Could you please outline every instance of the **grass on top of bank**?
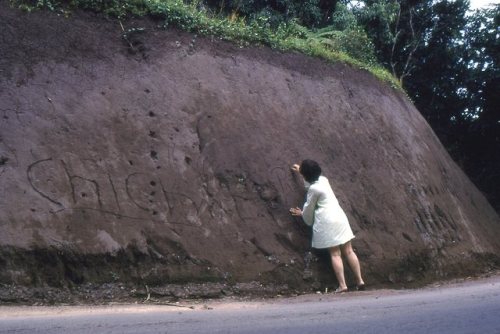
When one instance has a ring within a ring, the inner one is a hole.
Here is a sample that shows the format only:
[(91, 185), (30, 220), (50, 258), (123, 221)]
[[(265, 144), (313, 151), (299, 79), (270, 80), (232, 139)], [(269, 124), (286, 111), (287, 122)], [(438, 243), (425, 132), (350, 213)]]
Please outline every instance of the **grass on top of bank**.
[(364, 32), (357, 29), (350, 29), (343, 31), (339, 31), (324, 29), (320, 31), (312, 31), (294, 21), (282, 22), (275, 26), (270, 25), (271, 18), (266, 16), (259, 16), (249, 21), (235, 13), (228, 16), (213, 12), (204, 6), (200, 0), (184, 1), (180, 0), (32, 0), (11, 0), (12, 5), (29, 12), (36, 10), (48, 10), (66, 16), (70, 16), (72, 11), (77, 8), (101, 13), (119, 20), (125, 20), (131, 16), (136, 17), (150, 16), (163, 21), (163, 28), (175, 27), (182, 30), (206, 36), (214, 36), (221, 39), (234, 42), (242, 46), (259, 45), (266, 45), (272, 48), (284, 51), (295, 51), (308, 55), (325, 59), (331, 62), (341, 62), (349, 64), (357, 68), (367, 70), (376, 77), (397, 89), (402, 90), (400, 83), (393, 75), (376, 62), (373, 46)]

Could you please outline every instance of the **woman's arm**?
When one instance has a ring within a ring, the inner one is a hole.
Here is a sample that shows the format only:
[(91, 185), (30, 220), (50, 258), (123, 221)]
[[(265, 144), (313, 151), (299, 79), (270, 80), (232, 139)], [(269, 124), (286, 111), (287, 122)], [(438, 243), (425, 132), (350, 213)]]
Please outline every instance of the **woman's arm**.
[(318, 199), (319, 195), (319, 193), (313, 189), (309, 188), (308, 192), (307, 193), (307, 198), (302, 210), (302, 216), (305, 223), (310, 226), (313, 225), (314, 221), (314, 213)]

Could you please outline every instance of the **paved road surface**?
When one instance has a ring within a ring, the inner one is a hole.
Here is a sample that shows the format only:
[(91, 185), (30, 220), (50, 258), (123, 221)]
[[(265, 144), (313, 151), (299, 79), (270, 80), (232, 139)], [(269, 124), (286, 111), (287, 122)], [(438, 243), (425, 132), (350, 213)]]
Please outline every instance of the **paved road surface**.
[(423, 289), (402, 291), (384, 290), (351, 293), (339, 295), (322, 294), (255, 302), (217, 301), (206, 304), (193, 304), (194, 309), (172, 306), (130, 305), (72, 307), (0, 307), (0, 333), (112, 333), (164, 333), (168, 334), (209, 333), (274, 333), (300, 334), (311, 333), (452, 333), (500, 333), (500, 276), (490, 278)]

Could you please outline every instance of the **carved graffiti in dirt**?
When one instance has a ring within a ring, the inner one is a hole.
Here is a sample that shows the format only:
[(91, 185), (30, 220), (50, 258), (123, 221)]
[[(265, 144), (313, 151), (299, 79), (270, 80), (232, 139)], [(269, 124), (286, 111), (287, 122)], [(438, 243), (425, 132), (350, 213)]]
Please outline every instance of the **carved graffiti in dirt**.
[(35, 179), (33, 175), (35, 170), (42, 168), (44, 166), (48, 169), (46, 165), (48, 164), (53, 165), (53, 161), (52, 157), (47, 159), (43, 159), (35, 162), (28, 166), (27, 175), (28, 181), (35, 192), (52, 203), (60, 206), (64, 205), (56, 199), (55, 188), (51, 189), (51, 185), (53, 184), (53, 179), (49, 178), (44, 180), (45, 182)]
[(48, 158), (33, 162), (27, 169), (27, 179), (33, 190), (40, 196), (58, 207), (56, 212), (62, 212), (66, 209), (96, 211), (121, 218), (156, 220), (163, 220), (167, 223), (188, 225), (198, 228), (201, 224), (199, 220), (202, 204), (187, 194), (169, 191), (160, 179), (147, 173), (134, 172), (129, 174), (121, 180), (114, 177), (108, 172), (102, 171), (101, 175), (90, 177), (74, 172), (66, 161)]
[[(224, 206), (211, 196), (200, 195), (196, 196), (169, 189), (168, 185), (159, 175), (142, 172), (132, 172), (121, 178), (114, 176), (108, 171), (103, 168), (99, 170), (88, 171), (66, 161), (50, 157), (33, 162), (27, 169), (27, 180), (36, 194), (58, 207), (51, 211), (61, 213), (68, 209), (95, 211), (105, 215), (110, 215), (121, 218), (156, 221), (193, 227), (201, 227), (202, 216), (208, 212), (205, 218), (210, 221), (219, 218), (225, 211)], [(282, 197), (284, 208), (287, 204), (286, 195), (291, 192), (285, 169), (281, 167), (272, 167), (269, 173)], [(250, 217), (241, 212), (244, 201), (231, 195), (239, 219), (244, 220), (256, 217)]]

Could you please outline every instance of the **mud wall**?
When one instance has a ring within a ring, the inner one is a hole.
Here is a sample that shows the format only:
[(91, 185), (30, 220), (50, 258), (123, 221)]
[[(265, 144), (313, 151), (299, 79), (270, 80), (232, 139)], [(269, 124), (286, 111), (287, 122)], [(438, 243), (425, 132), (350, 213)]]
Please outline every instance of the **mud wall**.
[[(300, 288), (312, 284), (333, 284), (334, 280), (324, 253), (315, 251), (312, 263), (303, 260), (309, 249), (309, 230), (297, 219), (290, 217), (287, 209), (302, 203), (304, 193), (300, 182), (289, 170), (290, 165), (308, 157), (320, 162), (350, 220), (356, 236), (354, 243), (368, 280), (374, 284), (419, 282), (484, 270), (498, 263), (500, 220), (488, 203), (450, 158), (425, 121), (406, 97), (362, 71), (296, 54), (283, 54), (263, 47), (245, 48), (208, 38), (157, 28), (154, 21), (128, 21), (126, 27), (144, 27), (145, 33), (133, 35), (132, 45), (122, 39), (119, 23), (77, 12), (69, 19), (46, 13), (23, 14), (1, 3), (0, 18), (6, 28), (0, 31), (0, 202), (0, 282), (30, 285), (64, 285), (121, 280), (161, 285), (173, 282), (277, 282)], [(305, 269), (313, 269), (313, 278), (303, 273)]]

